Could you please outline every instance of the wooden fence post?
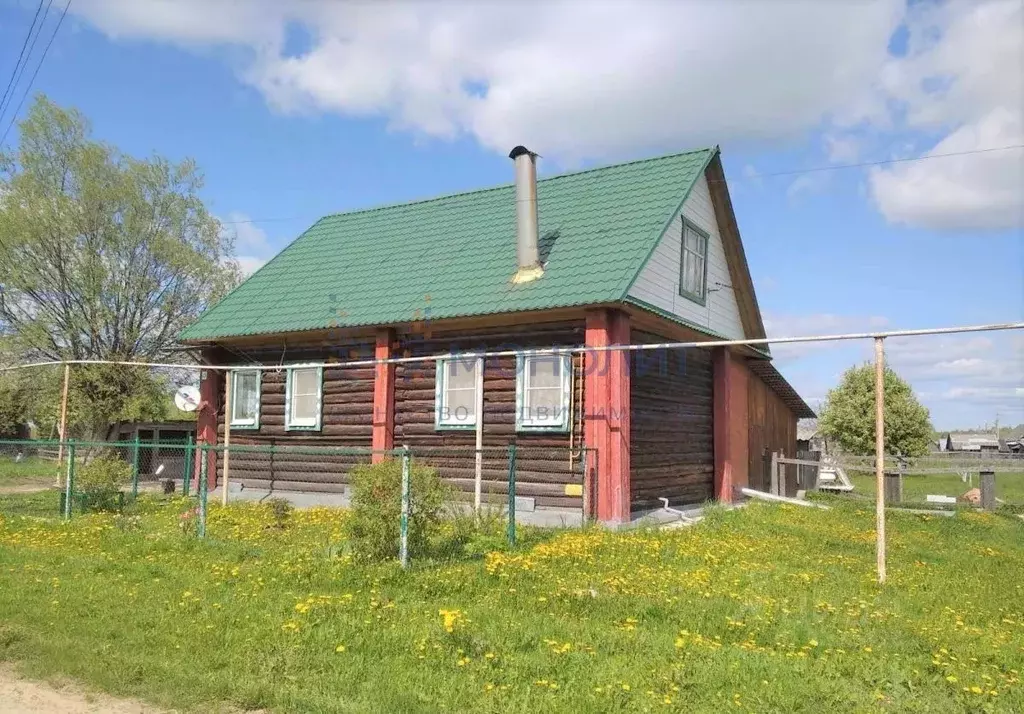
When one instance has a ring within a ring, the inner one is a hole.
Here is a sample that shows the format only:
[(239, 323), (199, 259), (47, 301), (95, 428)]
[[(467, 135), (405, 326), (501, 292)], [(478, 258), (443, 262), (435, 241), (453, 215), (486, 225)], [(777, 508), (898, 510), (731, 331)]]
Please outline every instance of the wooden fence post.
[(780, 475), (779, 471), (780, 467), (778, 463), (778, 452), (773, 451), (771, 455), (770, 474), (770, 493), (774, 495), (781, 495), (779, 491), (780, 485)]
[(995, 510), (996, 506), (995, 489), (995, 473), (991, 470), (982, 470), (980, 473), (980, 496), (982, 509), (990, 511)]
[(902, 472), (886, 471), (884, 475), (885, 476), (884, 485), (884, 498), (886, 503), (901, 503), (903, 494), (903, 477)]

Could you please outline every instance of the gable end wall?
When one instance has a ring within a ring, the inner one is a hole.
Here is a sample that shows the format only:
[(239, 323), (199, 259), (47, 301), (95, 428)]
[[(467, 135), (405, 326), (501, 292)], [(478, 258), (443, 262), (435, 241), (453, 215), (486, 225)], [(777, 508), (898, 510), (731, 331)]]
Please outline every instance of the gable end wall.
[(708, 234), (707, 297), (703, 306), (679, 294), (681, 243), (683, 220), (679, 215), (673, 220), (628, 293), (630, 297), (640, 300), (695, 325), (731, 339), (741, 339), (745, 337), (739, 310), (706, 177), (702, 175), (695, 184), (681, 211), (682, 216)]

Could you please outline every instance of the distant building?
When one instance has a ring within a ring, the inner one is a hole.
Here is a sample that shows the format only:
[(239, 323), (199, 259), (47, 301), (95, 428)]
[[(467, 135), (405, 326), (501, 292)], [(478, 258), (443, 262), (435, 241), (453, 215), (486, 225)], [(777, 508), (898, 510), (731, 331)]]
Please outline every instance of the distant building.
[(798, 452), (812, 452), (827, 453), (827, 448), (826, 441), (819, 429), (817, 419), (807, 419), (798, 421), (797, 432), (797, 448)]
[(1000, 443), (992, 434), (972, 433), (965, 433), (963, 434), (953, 434), (947, 435), (948, 448), (945, 450), (967, 452), (996, 452), (1000, 451)]

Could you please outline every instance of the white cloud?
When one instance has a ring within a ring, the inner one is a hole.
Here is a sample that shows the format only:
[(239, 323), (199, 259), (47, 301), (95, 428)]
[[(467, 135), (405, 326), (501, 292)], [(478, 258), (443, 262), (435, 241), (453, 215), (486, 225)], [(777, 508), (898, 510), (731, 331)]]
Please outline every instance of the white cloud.
[[(890, 222), (941, 229), (985, 228), (1000, 229), (1024, 225), (1024, 148), (1012, 150), (944, 157), (921, 162), (902, 164), (890, 169), (876, 169), (869, 174), (873, 200)], [(1024, 145), (1024, 118), (1004, 107), (997, 107), (988, 114), (955, 130), (924, 155), (936, 155), (966, 152), (993, 147)]]
[(830, 162), (842, 164), (856, 162), (860, 156), (861, 147), (860, 142), (857, 138), (848, 135), (826, 134), (824, 139), (827, 155)]
[[(911, 14), (908, 23), (910, 34), (907, 56), (893, 59), (883, 73), (882, 85), (902, 116), (906, 128), (938, 133), (941, 138), (922, 154), (928, 156), (1024, 145), (1024, 4), (1017, 0), (994, 0), (989, 2), (921, 4)], [(877, 169), (869, 173), (873, 200), (890, 222), (941, 229), (983, 228), (1000, 229), (1024, 225), (1024, 148), (941, 158)]]
[(258, 270), (260, 268), (267, 262), (267, 259), (250, 256), (239, 256), (235, 259), (243, 276), (247, 277)]
[[(547, 156), (569, 161), (654, 147), (681, 147), (743, 139), (794, 137), (868, 89), (887, 61), (887, 42), (899, 19), (901, 0), (860, 3), (808, 3), (801, 0), (779, 0), (769, 3), (658, 2), (636, 3), (391, 2), (383, 3), (293, 1), (255, 2), (140, 0), (80, 0), (72, 9), (111, 36), (157, 39), (187, 45), (230, 45), (250, 50), (242, 76), (265, 93), (272, 104), (284, 110), (330, 111), (350, 115), (387, 117), (394, 126), (445, 138), (466, 132), (497, 151), (523, 142)], [(289, 57), (284, 50), (289, 22), (310, 30), (310, 47)]]
[[(547, 2), (339, 2), (332, 0), (77, 0), (71, 10), (113, 38), (166, 41), (190, 48), (227, 48), (242, 80), (259, 89), (279, 111), (325, 112), (386, 118), (393, 128), (446, 139), (466, 134), (498, 152), (522, 142), (558, 163), (715, 143), (791, 141), (821, 130), (826, 155), (832, 162), (982, 148), (1021, 141), (1024, 79), (1020, 0), (931, 3), (878, 0), (866, 3), (777, 0), (770, 2)], [(870, 172), (870, 194), (888, 220), (912, 226), (997, 228), (1021, 224), (1021, 154), (1008, 152), (904, 164)], [(905, 55), (891, 55), (890, 40), (902, 24), (910, 34)], [(305, 46), (287, 41), (298, 33)]]
[(923, 402), (935, 412), (938, 421), (943, 421), (948, 425), (970, 426), (974, 422), (992, 421), (998, 412), (1005, 423), (1024, 421), (1024, 338), (1018, 333), (993, 332), (981, 334), (976, 333), (908, 338), (891, 338), (886, 340), (886, 358), (889, 365), (914, 386)]
[(802, 195), (819, 193), (825, 190), (830, 182), (830, 173), (819, 171), (800, 175), (792, 181), (786, 191), (787, 199), (795, 203)]
[[(835, 335), (876, 331), (884, 329), (888, 326), (888, 320), (881, 316), (840, 315), (829, 313), (821, 313), (801, 315), (766, 313), (763, 318), (768, 337), (793, 337)], [(829, 342), (808, 342), (771, 344), (771, 352), (774, 357), (783, 362), (791, 362), (810, 353), (849, 346), (852, 343), (845, 341), (831, 341)]]
[(234, 239), (235, 259), (243, 275), (247, 277), (263, 266), (275, 251), (271, 244), (265, 231), (252, 221), (246, 214), (238, 212), (230, 212), (222, 222), (222, 233)]
[[(1024, 332), (989, 332), (888, 338), (884, 342), (886, 364), (908, 381), (923, 404), (930, 409), (936, 427), (974, 426), (993, 421), (997, 413), (1004, 423), (1024, 423)], [(873, 359), (873, 348), (869, 339), (849, 342), (774, 344), (771, 351), (780, 368), (803, 396), (820, 395), (838, 384), (842, 372), (850, 367)], [(802, 315), (767, 315), (765, 321), (769, 336), (819, 335), (892, 329), (882, 317), (823, 314)]]

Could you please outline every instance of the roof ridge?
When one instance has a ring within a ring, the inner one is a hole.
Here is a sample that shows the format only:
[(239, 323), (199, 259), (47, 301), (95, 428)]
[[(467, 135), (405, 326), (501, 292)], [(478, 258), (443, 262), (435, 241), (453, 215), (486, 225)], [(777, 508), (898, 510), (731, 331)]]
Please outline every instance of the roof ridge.
[[(420, 198), (350, 210), (328, 213), (320, 217), (310, 228), (327, 219), (342, 216), (351, 216), (378, 211), (430, 203), (458, 197), (476, 195), (515, 187), (514, 181), (493, 186), (463, 191), (458, 191), (425, 198)], [(538, 179), (538, 184), (561, 179), (638, 164), (664, 160), (680, 157), (686, 155), (707, 152), (715, 153), (717, 146), (706, 147), (657, 156), (653, 156), (556, 174)]]

